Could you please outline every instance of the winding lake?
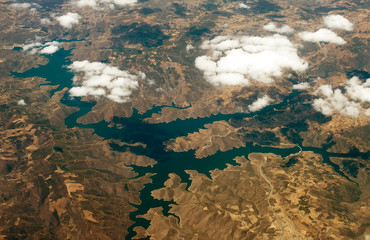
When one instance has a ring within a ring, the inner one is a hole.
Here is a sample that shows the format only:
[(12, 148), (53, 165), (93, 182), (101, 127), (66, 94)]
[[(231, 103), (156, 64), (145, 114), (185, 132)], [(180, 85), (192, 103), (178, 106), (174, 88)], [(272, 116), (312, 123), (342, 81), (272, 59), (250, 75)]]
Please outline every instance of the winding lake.
[[(259, 112), (253, 113), (218, 114), (207, 117), (192, 119), (178, 120), (168, 123), (149, 124), (143, 121), (154, 113), (160, 113), (161, 109), (165, 107), (179, 108), (174, 105), (156, 106), (141, 115), (135, 108), (131, 117), (125, 118), (114, 118), (112, 122), (120, 124), (124, 128), (111, 127), (110, 123), (103, 121), (92, 124), (83, 124), (77, 123), (77, 119), (90, 111), (96, 102), (85, 102), (78, 98), (70, 99), (67, 92), (60, 102), (66, 105), (79, 108), (79, 110), (66, 118), (65, 122), (68, 128), (77, 127), (94, 129), (94, 133), (106, 139), (117, 139), (129, 143), (144, 143), (146, 147), (119, 146), (115, 144), (110, 144), (113, 149), (119, 151), (125, 151), (129, 150), (138, 155), (144, 155), (154, 159), (158, 162), (153, 168), (133, 166), (134, 170), (142, 176), (146, 173), (157, 173), (152, 178), (153, 182), (145, 186), (141, 193), (140, 197), (142, 204), (134, 205), (138, 210), (130, 214), (132, 219), (136, 223), (129, 228), (129, 234), (125, 239), (131, 239), (135, 234), (133, 230), (135, 226), (149, 227), (149, 222), (136, 216), (144, 214), (151, 208), (160, 206), (164, 208), (164, 213), (168, 214), (170, 202), (161, 201), (153, 199), (150, 194), (152, 190), (161, 188), (168, 177), (168, 173), (177, 173), (185, 183), (191, 184), (188, 176), (183, 170), (195, 170), (209, 176), (209, 170), (224, 169), (227, 164), (237, 164), (232, 160), (237, 156), (247, 156), (251, 152), (274, 153), (284, 157), (299, 152), (299, 147), (295, 147), (282, 149), (278, 148), (257, 146), (247, 142), (246, 147), (237, 148), (224, 152), (220, 152), (202, 159), (195, 159), (194, 151), (182, 152), (165, 151), (164, 143), (169, 140), (181, 136), (185, 136), (189, 133), (196, 132), (206, 124), (222, 120), (226, 121), (237, 118), (249, 117), (286, 106), (293, 96), (298, 95), (299, 91), (295, 91), (282, 102), (265, 108)], [(51, 91), (51, 96), (65, 87), (71, 88), (73, 74), (64, 67), (72, 62), (68, 59), (70, 52), (62, 49), (54, 54), (45, 56), (49, 60), (48, 64), (31, 69), (23, 73), (11, 73), (15, 77), (21, 78), (32, 77), (41, 77), (46, 79), (48, 85), (59, 86)], [(346, 154), (330, 153), (320, 148), (302, 147), (303, 151), (312, 151), (322, 155), (325, 163), (330, 164), (336, 172), (349, 180), (340, 170), (339, 166), (331, 162), (329, 157), (353, 157), (361, 155), (368, 155), (368, 153), (350, 153)]]

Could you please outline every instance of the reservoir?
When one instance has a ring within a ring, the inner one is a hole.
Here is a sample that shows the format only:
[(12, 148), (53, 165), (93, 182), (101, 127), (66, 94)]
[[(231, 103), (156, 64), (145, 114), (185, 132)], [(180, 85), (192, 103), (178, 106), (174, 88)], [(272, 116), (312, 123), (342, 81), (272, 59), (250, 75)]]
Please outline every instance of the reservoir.
[[(129, 143), (143, 143), (147, 147), (137, 146), (120, 146), (112, 143), (111, 147), (118, 151), (130, 151), (138, 155), (144, 155), (158, 161), (153, 167), (144, 167), (132, 166), (135, 172), (142, 176), (146, 173), (156, 173), (152, 178), (152, 183), (145, 186), (141, 193), (140, 198), (143, 204), (135, 205), (138, 211), (131, 213), (131, 219), (136, 223), (129, 228), (129, 234), (126, 239), (131, 239), (135, 234), (132, 228), (139, 226), (148, 227), (150, 222), (135, 216), (144, 214), (151, 208), (160, 206), (164, 208), (164, 213), (168, 215), (169, 204), (173, 203), (153, 199), (150, 194), (152, 190), (161, 188), (168, 177), (168, 173), (176, 173), (189, 186), (190, 182), (185, 170), (195, 170), (208, 176), (210, 175), (209, 171), (216, 169), (224, 169), (227, 164), (235, 165), (234, 158), (238, 156), (243, 156), (247, 158), (248, 154), (253, 152), (274, 153), (284, 157), (300, 151), (299, 147), (281, 148), (265, 147), (246, 143), (246, 147), (237, 148), (224, 152), (218, 152), (213, 155), (200, 159), (195, 158), (194, 151), (182, 152), (165, 151), (164, 142), (202, 129), (207, 124), (222, 120), (226, 121), (239, 118), (249, 117), (286, 106), (294, 95), (301, 94), (295, 90), (281, 103), (267, 107), (258, 112), (250, 113), (219, 114), (201, 118), (180, 120), (167, 123), (150, 124), (143, 121), (154, 113), (160, 113), (161, 109), (166, 107), (179, 108), (174, 105), (156, 106), (141, 115), (135, 108), (131, 117), (123, 118), (114, 117), (113, 123), (121, 124), (122, 128), (112, 127), (111, 123), (103, 121), (91, 124), (83, 124), (77, 123), (77, 119), (90, 111), (96, 102), (85, 102), (78, 98), (70, 99), (67, 92), (61, 100), (62, 104), (80, 109), (66, 118), (65, 122), (68, 128), (76, 127), (93, 129), (95, 134), (105, 139), (114, 139)], [(73, 74), (64, 67), (72, 63), (69, 61), (70, 51), (62, 49), (52, 55), (46, 56), (49, 60), (48, 64), (31, 69), (23, 73), (12, 73), (13, 76), (18, 78), (35, 77), (45, 78), (48, 85), (58, 86), (50, 94), (52, 95), (66, 87), (71, 89)], [(331, 162), (329, 157), (354, 157), (360, 155), (368, 155), (368, 153), (350, 153), (346, 154), (330, 153), (321, 148), (305, 147), (301, 146), (304, 151), (312, 151), (322, 155), (325, 163), (330, 164), (336, 172), (349, 180), (340, 170), (339, 166)]]

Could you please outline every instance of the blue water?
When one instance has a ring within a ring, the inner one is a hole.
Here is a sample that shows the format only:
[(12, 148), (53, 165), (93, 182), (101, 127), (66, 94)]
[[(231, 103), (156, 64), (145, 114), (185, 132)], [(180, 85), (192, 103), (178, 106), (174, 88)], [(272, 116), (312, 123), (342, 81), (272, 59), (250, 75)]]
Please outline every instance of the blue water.
[[(96, 103), (92, 102), (85, 102), (78, 98), (70, 99), (67, 92), (60, 102), (66, 105), (79, 108), (79, 110), (66, 118), (65, 122), (68, 128), (77, 127), (94, 129), (94, 133), (106, 139), (117, 139), (129, 143), (144, 143), (146, 147), (140, 147), (120, 146), (112, 143), (111, 147), (118, 151), (125, 151), (129, 150), (139, 155), (144, 155), (154, 159), (158, 162), (153, 168), (133, 166), (134, 170), (141, 176), (148, 172), (157, 173), (152, 177), (152, 183), (145, 186), (141, 193), (140, 198), (142, 202), (140, 205), (133, 205), (138, 209), (129, 216), (136, 223), (129, 228), (129, 234), (125, 239), (131, 239), (135, 234), (133, 230), (135, 226), (149, 227), (149, 221), (137, 217), (137, 215), (145, 214), (150, 208), (162, 206), (165, 214), (168, 214), (169, 206), (171, 202), (167, 202), (153, 199), (150, 194), (152, 190), (163, 187), (163, 183), (167, 180), (169, 173), (177, 173), (183, 181), (190, 185), (189, 177), (183, 170), (195, 170), (208, 176), (210, 171), (216, 169), (224, 169), (227, 164), (237, 164), (232, 160), (237, 156), (247, 156), (252, 152), (271, 152), (283, 156), (299, 152), (299, 147), (285, 149), (257, 146), (247, 142), (245, 147), (237, 148), (224, 152), (220, 152), (202, 159), (195, 159), (194, 151), (182, 152), (165, 151), (164, 142), (197, 131), (209, 123), (222, 120), (226, 121), (237, 118), (249, 117), (276, 109), (280, 109), (288, 104), (295, 95), (300, 94), (296, 90), (280, 104), (267, 107), (260, 112), (250, 113), (219, 114), (201, 118), (178, 120), (168, 123), (161, 123), (153, 124), (142, 121), (155, 113), (160, 113), (163, 107), (180, 108), (174, 105), (156, 106), (141, 115), (135, 108), (131, 117), (123, 118), (115, 117), (112, 122), (120, 124), (124, 128), (111, 127), (110, 123), (103, 121), (91, 124), (83, 124), (77, 123), (77, 119), (89, 112)], [(58, 86), (57, 88), (51, 91), (51, 96), (65, 87), (71, 88), (73, 74), (64, 67), (72, 62), (68, 58), (70, 52), (63, 49), (52, 55), (46, 56), (49, 60), (48, 64), (31, 69), (23, 73), (11, 73), (15, 77), (22, 78), (35, 76), (45, 78), (48, 84)], [(357, 156), (368, 157), (369, 153), (350, 153), (346, 154), (328, 153), (324, 149), (309, 147), (301, 147), (305, 151), (312, 151), (323, 156), (324, 162), (331, 165), (335, 171), (348, 180), (348, 177), (341, 172), (339, 166), (331, 162), (329, 157), (333, 156), (340, 157), (352, 157)]]
[(54, 93), (59, 91), (66, 87), (70, 88), (73, 82), (72, 79), (73, 73), (65, 70), (64, 66), (70, 65), (72, 63), (68, 57), (71, 56), (71, 51), (67, 51), (62, 48), (58, 51), (52, 55), (45, 55), (44, 57), (48, 59), (48, 63), (45, 65), (41, 65), (37, 68), (33, 68), (26, 71), (22, 73), (12, 72), (11, 75), (17, 78), (36, 77), (46, 78), (47, 83), (41, 85), (47, 85), (58, 86), (49, 93), (51, 98), (54, 94)]

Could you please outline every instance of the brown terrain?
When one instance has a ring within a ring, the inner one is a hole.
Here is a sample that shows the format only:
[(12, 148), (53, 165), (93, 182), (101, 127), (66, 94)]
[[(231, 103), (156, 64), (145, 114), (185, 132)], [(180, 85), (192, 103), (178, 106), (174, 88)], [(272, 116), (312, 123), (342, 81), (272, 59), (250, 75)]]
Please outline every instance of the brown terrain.
[[(369, 117), (361, 116), (356, 119), (336, 114), (326, 117), (312, 109), (313, 93), (321, 85), (330, 84), (336, 87), (343, 87), (350, 71), (359, 70), (368, 73), (369, 4), (364, 0), (352, 1), (256, 1), (251, 10), (239, 8), (236, 1), (160, 1), (156, 0), (142, 1), (136, 5), (98, 11), (88, 7), (78, 8), (69, 1), (60, 1), (50, 7), (44, 6), (36, 11), (11, 7), (9, 1), (0, 1), (0, 239), (124, 239), (133, 221), (129, 215), (137, 209), (132, 205), (140, 205), (140, 191), (152, 181), (151, 167), (157, 164), (156, 160), (127, 150), (123, 152), (111, 149), (111, 142), (121, 146), (145, 145), (102, 139), (90, 129), (67, 128), (63, 120), (78, 109), (61, 104), (60, 100), (68, 89), (57, 92), (50, 98), (50, 92), (56, 86), (44, 85), (45, 78), (14, 78), (10, 72), (22, 72), (48, 62), (47, 58), (12, 49), (41, 37), (43, 42), (58, 39), (71, 40), (62, 44), (63, 49), (71, 50), (71, 61), (84, 60), (106, 62), (135, 74), (142, 70), (153, 83), (140, 79), (140, 87), (133, 93), (131, 103), (117, 104), (105, 98), (83, 97), (84, 101), (98, 101), (92, 110), (77, 121), (86, 124), (104, 120), (109, 123), (115, 117), (130, 117), (135, 107), (141, 114), (156, 105), (192, 106), (184, 109), (166, 107), (144, 120), (149, 123), (169, 122), (179, 119), (207, 117), (219, 113), (228, 114), (242, 111), (260, 96), (267, 94), (278, 104), (291, 93), (292, 85), (306, 80), (310, 76), (318, 79), (311, 87), (292, 99), (290, 104), (247, 118), (213, 122), (196, 131), (167, 141), (165, 150), (179, 152), (195, 150), (195, 157), (200, 159), (219, 152), (241, 147), (247, 143), (284, 148), (297, 145), (322, 148), (329, 152), (346, 153), (351, 151), (365, 153), (370, 151)], [(340, 170), (335, 170), (318, 154), (307, 151), (282, 159), (279, 155), (256, 153), (234, 159), (236, 163), (222, 170), (212, 170), (209, 177), (191, 169), (187, 170), (191, 181), (189, 186), (176, 174), (170, 174), (163, 188), (151, 192), (155, 199), (173, 202), (167, 215), (162, 208), (153, 208), (141, 217), (151, 222), (148, 228), (136, 227), (137, 238), (166, 239), (367, 239), (370, 234), (369, 158), (362, 157), (330, 157), (330, 161), (337, 165)], [(294, 34), (289, 38), (300, 45), (298, 54), (310, 64), (306, 73), (289, 73), (269, 84), (254, 83), (245, 87), (236, 86), (214, 87), (205, 81), (202, 74), (194, 65), (195, 58), (205, 53), (199, 47), (202, 41), (220, 35), (268, 35), (261, 27), (271, 21), (286, 23), (297, 31), (314, 31), (322, 27), (322, 17), (332, 13), (344, 15), (356, 25), (354, 31), (339, 33), (347, 41), (346, 45), (304, 43)], [(67, 32), (54, 19), (48, 27), (40, 25), (40, 19), (53, 13), (59, 16), (68, 12), (78, 12), (82, 17), (81, 22)], [(131, 165), (148, 167), (148, 172), (140, 177)], [(196, 49), (185, 51), (187, 44), (192, 44)], [(24, 106), (16, 103), (22, 99), (26, 102)], [(135, 39), (141, 33), (147, 37)]]
[[(150, 174), (138, 177), (129, 165), (151, 166), (157, 162), (145, 156), (138, 156), (129, 152), (117, 152), (112, 150), (108, 142), (92, 134), (92, 130), (72, 129), (65, 129), (64, 118), (75, 110), (59, 103), (65, 91), (58, 92), (50, 99), (49, 94), (52, 86), (37, 86), (45, 81), (39, 78), (21, 79), (6, 77), (8, 68), (20, 71), (33, 66), (38, 63), (44, 63), (43, 59), (34, 55), (23, 57), (17, 52), (3, 51), (3, 56), (8, 57), (5, 53), (11, 53), (12, 58), (4, 63), (1, 68), (2, 74), (0, 104), (0, 204), (0, 231), (1, 239), (72, 239), (99, 239), (103, 238), (122, 239), (127, 233), (127, 227), (133, 223), (129, 218), (129, 214), (136, 209), (130, 204), (140, 204), (140, 191), (146, 184), (151, 182)], [(25, 99), (26, 106), (17, 106), (16, 101), (21, 98)], [(26, 63), (27, 58), (35, 59)]]
[(249, 155), (250, 162), (243, 157), (235, 159), (240, 166), (228, 166), (225, 170), (212, 170), (210, 178), (195, 171), (187, 171), (192, 182), (188, 188), (177, 175), (171, 174), (166, 182), (164, 188), (153, 191), (152, 195), (156, 198), (176, 202), (171, 206), (170, 215), (165, 216), (160, 208), (153, 209), (142, 217), (151, 220), (151, 225), (146, 232), (153, 239), (301, 239), (344, 239), (359, 237), (365, 229), (369, 220), (369, 216), (363, 213), (369, 212), (369, 190), (366, 186), (369, 180), (369, 164), (366, 163), (365, 171), (358, 174), (356, 181), (361, 181), (360, 185), (350, 181), (334, 172), (331, 167), (323, 163), (321, 156), (310, 152), (303, 152), (299, 155), (289, 157), (295, 159), (295, 163), (291, 167), (286, 166), (289, 159), (282, 160), (278, 155), (255, 153)]
[(168, 144), (167, 149), (177, 152), (187, 151), (191, 149), (195, 150), (195, 158), (202, 158), (214, 154), (218, 151), (225, 151), (229, 150), (233, 148), (237, 148), (245, 146), (245, 142), (241, 141), (240, 137), (238, 137), (238, 128), (234, 128), (224, 121), (214, 122), (214, 123), (205, 125), (206, 129), (200, 129), (199, 132), (191, 133), (186, 137), (179, 137), (174, 140)]

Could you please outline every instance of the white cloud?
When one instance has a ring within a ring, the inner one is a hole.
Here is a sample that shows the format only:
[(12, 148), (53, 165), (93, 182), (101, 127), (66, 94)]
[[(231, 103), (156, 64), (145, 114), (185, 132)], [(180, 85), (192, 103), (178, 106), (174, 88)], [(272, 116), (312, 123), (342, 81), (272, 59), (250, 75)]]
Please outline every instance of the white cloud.
[(238, 7), (241, 8), (245, 9), (249, 9), (252, 8), (248, 5), (241, 2), (241, 3), (238, 4)]
[(308, 89), (310, 88), (310, 84), (308, 82), (304, 82), (302, 83), (301, 83), (293, 85), (293, 89), (302, 90)]
[(73, 80), (75, 87), (71, 88), (69, 92), (71, 97), (77, 97), (90, 96), (101, 97), (103, 96), (115, 102), (122, 103), (130, 101), (130, 97), (133, 90), (138, 88), (138, 79), (146, 77), (144, 73), (140, 73), (137, 75), (130, 74), (129, 72), (121, 70), (111, 65), (99, 62), (90, 62), (86, 60), (84, 61), (77, 61), (72, 63), (68, 68), (72, 70), (75, 73), (84, 73), (80, 80), (75, 76)]
[(31, 7), (32, 6), (31, 3), (14, 3), (9, 5), (15, 8), (22, 9), (26, 9)]
[(110, 2), (120, 6), (130, 5), (134, 5), (136, 2), (137, 4), (137, 0), (112, 0), (114, 1), (110, 0)]
[(22, 49), (24, 50), (22, 51), (27, 51), (31, 54), (37, 54), (35, 53), (42, 54), (52, 54), (59, 50), (61, 43), (57, 41), (54, 41), (50, 42), (42, 43), (38, 42), (34, 42), (27, 44), (23, 45)]
[(24, 99), (21, 99), (17, 101), (17, 104), (21, 106), (25, 106), (26, 104)]
[(143, 72), (139, 71), (138, 74), (138, 76), (142, 79), (146, 79), (146, 74)]
[(249, 111), (253, 112), (258, 111), (267, 106), (274, 100), (269, 97), (270, 96), (265, 95), (265, 96), (259, 98), (254, 102), (250, 105), (248, 107)]
[(66, 15), (61, 15), (63, 16), (56, 17), (56, 19), (62, 27), (69, 29), (71, 29), (73, 25), (78, 24), (81, 17), (79, 14), (75, 13), (68, 12)]
[(345, 88), (347, 93), (352, 99), (357, 100), (363, 103), (370, 103), (370, 78), (364, 83), (362, 83), (360, 79), (357, 77), (353, 77), (347, 82), (347, 86)]
[(341, 45), (345, 44), (346, 42), (334, 32), (328, 29), (322, 28), (315, 32), (306, 32), (308, 31), (301, 32), (298, 34), (301, 39), (308, 42), (313, 42), (317, 43), (322, 42), (333, 43)]
[(193, 48), (195, 47), (190, 44), (189, 43), (186, 47), (186, 51), (189, 52), (189, 51), (195, 49)]
[(362, 113), (366, 115), (370, 114), (369, 109), (365, 110), (361, 104), (362, 103), (370, 102), (370, 78), (363, 84), (356, 76), (347, 81), (347, 84), (345, 88), (346, 92), (344, 93), (339, 89), (334, 89), (329, 85), (325, 85), (321, 86), (315, 91), (315, 95), (319, 96), (319, 98), (314, 100), (313, 105), (314, 109), (326, 115), (332, 115), (336, 112), (343, 115), (352, 117), (356, 118)]
[(325, 26), (331, 29), (339, 29), (348, 31), (352, 31), (353, 29), (353, 25), (349, 20), (344, 17), (340, 15), (335, 15), (334, 14), (324, 17), (324, 22)]
[(23, 45), (22, 50), (23, 48), (23, 51), (33, 50), (31, 49), (42, 46), (43, 44), (39, 42), (33, 42), (31, 43), (30, 43)]
[(42, 8), (40, 7), (42, 6), (37, 3), (14, 3), (9, 5), (11, 6), (18, 9), (29, 9), (31, 11), (37, 11), (37, 8)]
[(40, 19), (41, 26), (42, 25), (48, 25), (52, 22), (47, 18), (44, 18)]
[(59, 47), (55, 45), (52, 45), (48, 46), (40, 50), (40, 54), (52, 54), (56, 52), (57, 50), (58, 52)]
[(73, 1), (71, 2), (75, 4), (79, 7), (85, 7), (83, 6), (93, 7), (93, 8), (97, 6), (97, 1), (95, 0), (76, 0), (78, 1)]
[(273, 82), (273, 78), (282, 76), (284, 69), (288, 70), (301, 72), (306, 70), (308, 66), (307, 62), (299, 57), (297, 53), (297, 46), (291, 42), (285, 36), (275, 35), (266, 37), (234, 36), (219, 36), (211, 40), (204, 41), (201, 46), (202, 49), (208, 50), (208, 54), (196, 58), (195, 63), (196, 67), (202, 71), (206, 80), (214, 85), (239, 85), (244, 86), (249, 84), (250, 80), (254, 80), (265, 83), (269, 83)]
[(283, 33), (289, 34), (294, 32), (294, 29), (292, 28), (286, 24), (282, 25), (280, 28), (276, 26), (276, 24), (272, 22), (271, 22), (262, 27), (266, 30), (272, 32), (280, 33), (281, 34), (285, 34)]
[(147, 79), (147, 82), (149, 86), (155, 85), (155, 81), (152, 79)]
[(114, 10), (115, 6), (131, 6), (136, 4), (137, 2), (137, 0), (72, 0), (72, 4), (73, 3), (79, 7), (85, 7), (98, 8), (102, 6), (107, 6)]

